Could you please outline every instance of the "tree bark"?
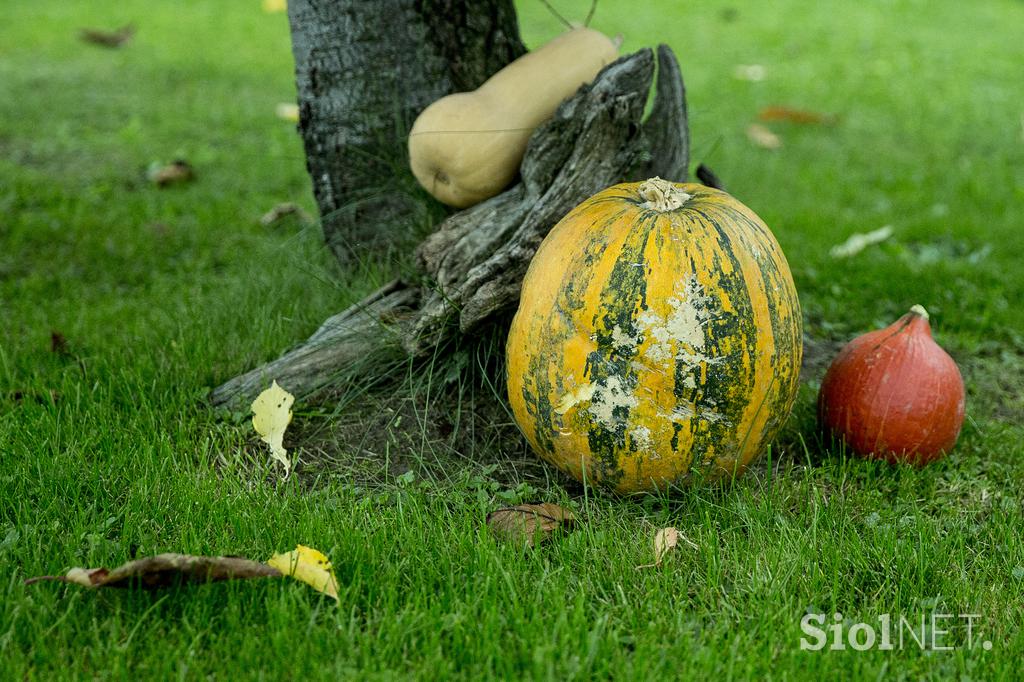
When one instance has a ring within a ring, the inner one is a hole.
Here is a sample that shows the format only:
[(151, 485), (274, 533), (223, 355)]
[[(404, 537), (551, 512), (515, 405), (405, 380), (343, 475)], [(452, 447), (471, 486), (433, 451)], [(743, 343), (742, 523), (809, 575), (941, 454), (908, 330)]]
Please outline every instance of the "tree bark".
[(475, 89), (499, 69), (523, 53), (513, 0), (293, 0), (288, 3), (300, 114), (299, 129), (303, 137), (307, 161), (327, 243), (343, 262), (401, 234), (411, 235), (421, 201), (407, 168), (405, 139), (415, 117), (428, 104), (451, 92)]

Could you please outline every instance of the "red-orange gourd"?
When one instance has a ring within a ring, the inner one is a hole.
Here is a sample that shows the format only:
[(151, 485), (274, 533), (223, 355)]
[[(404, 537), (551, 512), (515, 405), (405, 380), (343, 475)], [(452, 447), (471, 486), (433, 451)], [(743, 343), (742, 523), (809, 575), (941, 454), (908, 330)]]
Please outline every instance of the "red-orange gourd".
[(820, 421), (824, 428), (843, 439), (854, 452), (864, 457), (924, 465), (953, 449), (964, 419), (965, 396), (962, 378), (955, 361), (932, 339), (927, 310), (915, 305), (911, 311), (889, 326), (857, 337), (843, 348), (832, 363), (821, 385), (818, 404)]

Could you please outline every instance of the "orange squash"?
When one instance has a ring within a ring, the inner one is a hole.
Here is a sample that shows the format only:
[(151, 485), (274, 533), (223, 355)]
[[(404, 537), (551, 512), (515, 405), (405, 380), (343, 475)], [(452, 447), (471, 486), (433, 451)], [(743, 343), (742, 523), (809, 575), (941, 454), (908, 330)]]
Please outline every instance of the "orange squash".
[(957, 364), (932, 338), (928, 312), (921, 305), (914, 305), (909, 312), (887, 327), (864, 334), (850, 341), (834, 359), (821, 384), (818, 403), (820, 423), (826, 430), (839, 437), (858, 455), (868, 458), (924, 465), (941, 457), (951, 450), (957, 441), (965, 415), (965, 387)]

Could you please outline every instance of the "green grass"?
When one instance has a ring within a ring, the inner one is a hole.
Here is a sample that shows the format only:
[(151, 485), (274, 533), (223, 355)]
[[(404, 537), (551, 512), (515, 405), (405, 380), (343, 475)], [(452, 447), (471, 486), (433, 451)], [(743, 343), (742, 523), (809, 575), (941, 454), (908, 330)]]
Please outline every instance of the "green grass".
[[(446, 453), (430, 400), (463, 395), (445, 430), (468, 431), (489, 397), (487, 347), (463, 352), (469, 379), (449, 385), (412, 367), (389, 399), (348, 386), (346, 409), (301, 405), (290, 444), (301, 459), (301, 475), (282, 482), (244, 421), (220, 420), (201, 401), (208, 388), (302, 340), (318, 323), (385, 280), (389, 267), (372, 263), (342, 273), (313, 226), (261, 227), (258, 216), (283, 200), (314, 210), (300, 142), (291, 125), (274, 117), (274, 106), (295, 98), (286, 19), (261, 12), (258, 1), (100, 4), (37, 0), (8, 6), (0, 34), (0, 677), (6, 679), (103, 678), (267, 678), (449, 679), (862, 678), (1015, 679), (1024, 647), (1020, 606), (1024, 593), (1021, 492), (1024, 481), (1024, 275), (1018, 210), (1024, 197), (1024, 124), (1019, 94), (1024, 4), (1014, 1), (942, 2), (601, 3), (593, 25), (635, 48), (663, 41), (676, 48), (687, 80), (696, 161), (707, 162), (775, 231), (793, 267), (810, 337), (826, 344), (890, 321), (916, 302), (930, 308), (937, 338), (959, 360), (967, 382), (969, 418), (955, 453), (923, 471), (856, 461), (813, 435), (814, 378), (805, 386), (785, 435), (763, 468), (728, 488), (625, 501), (575, 488), (544, 467), (521, 471), (528, 457), (498, 408), (495, 429), (459, 439), (461, 460)], [(24, 578), (169, 551), (267, 557), (298, 542), (326, 550), (336, 565), (342, 593), (337, 607), (297, 583), (227, 584), (144, 593), (21, 584)], [(888, 614), (913, 621), (936, 612), (981, 614), (974, 633), (994, 646), (967, 649), (962, 626), (942, 641), (956, 650), (921, 652), (911, 641), (899, 651), (800, 651), (801, 616), (839, 611), (848, 625)], [(580, 528), (531, 553), (496, 543), (481, 523), (489, 509), (526, 498), (561, 501), (584, 517)], [(761, 107), (774, 103), (839, 114), (836, 127), (772, 124), (785, 146), (774, 152), (753, 147), (743, 133)], [(197, 166), (196, 183), (159, 191), (144, 180), (147, 166), (179, 157)], [(852, 234), (891, 224), (893, 240), (842, 262), (829, 258), (828, 248)], [(119, 51), (79, 43), (78, 27), (119, 25), (136, 22), (137, 39)], [(653, 532), (672, 524), (701, 549), (681, 545), (661, 570), (634, 570), (650, 560)], [(522, 29), (529, 45), (553, 36), (560, 27), (539, 1), (521, 0)], [(396, 410), (413, 428), (385, 419), (362, 441), (377, 408)], [(734, 79), (737, 64), (764, 65), (761, 83)], [(571, 19), (585, 16), (589, 1), (556, 3)], [(67, 337), (67, 353), (51, 352), (51, 332)]]

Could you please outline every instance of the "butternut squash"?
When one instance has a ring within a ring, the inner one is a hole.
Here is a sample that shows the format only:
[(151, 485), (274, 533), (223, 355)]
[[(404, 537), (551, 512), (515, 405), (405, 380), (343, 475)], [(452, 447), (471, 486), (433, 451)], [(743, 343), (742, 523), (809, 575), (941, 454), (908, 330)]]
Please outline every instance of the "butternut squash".
[(576, 28), (516, 60), (495, 74), (475, 91), (449, 95), (429, 105), (415, 121), (409, 137), (409, 155), (412, 170), (419, 183), (439, 201), (463, 209), (500, 193), (516, 176), (529, 139), (535, 128), (550, 117), (561, 103), (582, 85), (591, 81), (604, 66), (617, 58), (617, 45), (598, 31), (587, 28)]

